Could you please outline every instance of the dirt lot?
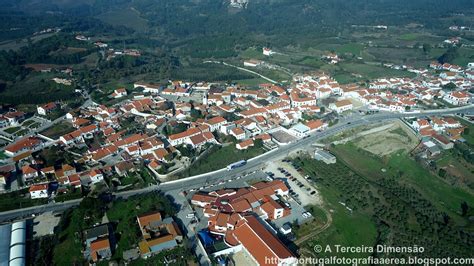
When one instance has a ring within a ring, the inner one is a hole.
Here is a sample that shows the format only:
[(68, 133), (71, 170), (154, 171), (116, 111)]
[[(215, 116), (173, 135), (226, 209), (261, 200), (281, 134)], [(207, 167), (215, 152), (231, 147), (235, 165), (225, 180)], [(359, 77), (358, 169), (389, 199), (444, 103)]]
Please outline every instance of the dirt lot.
[(399, 122), (394, 122), (396, 123), (389, 124), (360, 133), (354, 140), (355, 145), (374, 154), (381, 156), (388, 155), (401, 150), (409, 151), (415, 147), (419, 142), (416, 136), (404, 125)]

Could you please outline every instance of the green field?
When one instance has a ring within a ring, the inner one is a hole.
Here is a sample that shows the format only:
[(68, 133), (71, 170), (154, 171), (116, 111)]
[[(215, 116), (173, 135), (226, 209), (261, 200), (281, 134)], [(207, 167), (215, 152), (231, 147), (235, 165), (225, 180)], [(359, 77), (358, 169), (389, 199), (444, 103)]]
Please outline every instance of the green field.
[(57, 76), (53, 73), (38, 73), (34, 72), (29, 74), (26, 78), (8, 87), (0, 93), (0, 99), (4, 102), (16, 104), (36, 104), (45, 103), (58, 100), (68, 100), (73, 98), (74, 92), (74, 86), (68, 86), (57, 84), (51, 79)]
[[(381, 159), (350, 144), (336, 146), (334, 150), (343, 160), (349, 163), (353, 168), (358, 170), (362, 175), (370, 178), (375, 181), (383, 179), (389, 176), (397, 176), (401, 183), (409, 184), (440, 209), (455, 215), (460, 209), (461, 202), (467, 201), (470, 206), (474, 206), (474, 197), (471, 191), (466, 191), (462, 189), (454, 187), (446, 183), (438, 177), (431, 174), (412, 159), (405, 153), (397, 153), (387, 158)], [(381, 171), (385, 168), (386, 172)]]
[[(0, 212), (11, 210), (30, 207), (33, 206), (45, 204), (47, 203), (47, 199), (30, 199), (29, 196), (28, 189), (24, 189), (8, 193), (0, 194)], [(0, 153), (0, 157), (2, 156)]]
[(140, 232), (136, 219), (138, 215), (154, 211), (160, 211), (163, 217), (173, 215), (175, 211), (172, 205), (167, 199), (156, 193), (152, 193), (145, 196), (135, 197), (125, 200), (116, 201), (112, 207), (106, 213), (110, 221), (118, 222), (116, 232), (119, 237), (118, 246), (113, 257), (120, 260), (122, 257), (123, 251), (130, 249), (138, 244), (141, 239)]
[[(304, 158), (294, 161), (303, 168), (304, 172), (310, 176), (315, 181), (322, 196), (325, 204), (324, 208), (330, 212), (332, 216), (332, 225), (313, 239), (305, 243), (304, 246), (310, 248), (317, 244), (324, 247), (328, 245), (332, 246), (336, 245), (355, 246), (374, 246), (377, 233), (375, 223), (371, 219), (371, 208), (364, 209), (359, 207), (356, 202), (347, 197), (348, 191), (355, 192), (360, 189), (360, 193), (368, 194), (372, 193), (372, 189), (366, 189), (363, 185), (364, 181), (360, 179), (343, 164), (339, 162), (335, 165), (329, 165), (307, 158)], [(335, 253), (323, 253), (319, 255), (326, 256), (335, 255)], [(298, 231), (296, 235), (306, 235), (305, 231)], [(314, 215), (319, 216), (323, 215), (321, 211), (316, 211)], [(345, 204), (353, 210), (351, 213), (341, 202)], [(368, 255), (361, 253), (353, 256), (363, 256)], [(323, 217), (321, 222), (326, 222)], [(306, 229), (303, 225), (301, 228)]]
[(11, 127), (4, 130), (4, 131), (9, 134), (13, 134), (20, 130), (22, 128), (20, 127)]
[(335, 49), (336, 53), (341, 54), (347, 53), (351, 53), (355, 55), (360, 55), (361, 51), (365, 48), (364, 47), (362, 44), (358, 43), (348, 43), (338, 47)]
[(55, 139), (59, 138), (61, 136), (71, 132), (75, 130), (71, 123), (67, 122), (61, 122), (57, 124), (56, 124), (41, 132), (39, 133), (50, 138)]
[(113, 259), (120, 262), (122, 259), (123, 251), (131, 248), (137, 245), (140, 238), (140, 231), (136, 221), (136, 216), (152, 211), (160, 211), (163, 216), (173, 215), (175, 211), (173, 205), (163, 196), (157, 193), (151, 193), (144, 195), (132, 197), (126, 200), (120, 199), (108, 205), (106, 211), (104, 208), (105, 204), (98, 199), (88, 198), (84, 198), (79, 207), (68, 211), (63, 215), (56, 236), (53, 255), (53, 264), (58, 265), (83, 264), (85, 260), (81, 252), (84, 240), (82, 235), (85, 230), (100, 222), (105, 214), (113, 225), (115, 236), (118, 242), (118, 246), (113, 254)]
[(407, 41), (411, 41), (416, 40), (419, 36), (419, 34), (415, 33), (405, 33), (407, 34), (403, 34), (399, 36), (399, 39), (402, 40)]
[[(338, 163), (329, 165), (304, 157), (295, 160), (316, 183), (325, 203), (325, 208), (331, 211), (333, 222), (331, 226), (313, 239), (302, 245), (308, 249), (317, 244), (324, 246), (338, 244), (346, 246), (383, 244), (400, 243), (407, 245), (417, 244), (425, 247), (425, 255), (465, 255), (470, 253), (469, 246), (462, 237), (452, 242), (453, 234), (445, 234), (453, 230), (462, 234), (473, 231), (474, 227), (467, 217), (474, 213), (471, 208), (467, 216), (461, 216), (461, 202), (466, 201), (469, 206), (474, 206), (474, 197), (471, 191), (448, 184), (439, 177), (432, 174), (410, 158), (406, 152), (393, 154), (382, 159), (349, 143), (335, 146), (331, 150), (337, 157)], [(341, 203), (351, 208), (352, 212), (348, 210)], [(439, 232), (434, 232), (434, 228), (438, 228)], [(354, 257), (360, 254), (349, 254)], [(321, 254), (325, 256), (336, 254)]]
[(344, 62), (339, 65), (344, 71), (361, 75), (365, 78), (371, 79), (375, 79), (385, 77), (413, 77), (416, 75), (410, 72), (392, 69), (380, 66), (380, 65), (372, 65), (367, 64), (351, 63), (347, 62), (347, 63)]
[(228, 165), (235, 162), (242, 160), (246, 160), (254, 157), (265, 152), (262, 148), (251, 147), (246, 150), (241, 151), (236, 149), (234, 144), (231, 144), (225, 147), (214, 146), (208, 150), (206, 154), (193, 163), (190, 168), (185, 171), (182, 174), (186, 176), (191, 176), (212, 171), (224, 168)]
[(124, 9), (112, 11), (105, 13), (98, 17), (101, 21), (116, 26), (124, 26), (135, 30), (141, 32), (145, 32), (148, 28), (148, 21), (140, 16), (139, 12), (134, 9), (130, 8), (128, 9)]
[(463, 132), (462, 136), (467, 142), (468, 144), (473, 145), (474, 145), (474, 126), (473, 124), (462, 119), (459, 119), (457, 120), (461, 122), (461, 124), (469, 128), (468, 132), (466, 133), (468, 134), (464, 133)]

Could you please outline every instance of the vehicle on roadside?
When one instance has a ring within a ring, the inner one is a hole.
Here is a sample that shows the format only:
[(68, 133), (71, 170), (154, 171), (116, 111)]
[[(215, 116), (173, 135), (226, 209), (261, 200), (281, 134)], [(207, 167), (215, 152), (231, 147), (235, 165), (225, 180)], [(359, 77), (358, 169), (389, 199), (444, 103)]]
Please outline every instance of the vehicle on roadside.
[(227, 171), (230, 171), (239, 167), (244, 166), (247, 162), (246, 160), (242, 160), (231, 164), (227, 166)]

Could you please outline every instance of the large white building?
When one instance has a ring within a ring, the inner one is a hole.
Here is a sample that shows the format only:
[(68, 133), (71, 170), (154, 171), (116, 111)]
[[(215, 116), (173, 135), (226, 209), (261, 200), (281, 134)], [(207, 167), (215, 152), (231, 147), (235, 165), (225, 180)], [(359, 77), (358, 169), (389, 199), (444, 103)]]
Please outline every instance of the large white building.
[(329, 108), (337, 113), (341, 113), (353, 109), (353, 105), (351, 101), (349, 100), (341, 100), (334, 103), (329, 104)]

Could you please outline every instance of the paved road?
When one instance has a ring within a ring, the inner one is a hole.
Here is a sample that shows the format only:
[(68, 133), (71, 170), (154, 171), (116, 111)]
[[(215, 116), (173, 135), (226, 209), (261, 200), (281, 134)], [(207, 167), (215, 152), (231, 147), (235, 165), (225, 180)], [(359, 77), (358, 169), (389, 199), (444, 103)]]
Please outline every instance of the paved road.
[[(462, 108), (433, 110), (420, 113), (401, 114), (399, 113), (381, 113), (370, 115), (353, 115), (349, 117), (341, 119), (338, 124), (328, 128), (324, 131), (315, 133), (306, 138), (279, 148), (263, 155), (258, 158), (249, 160), (246, 165), (231, 171), (227, 171), (223, 169), (210, 173), (170, 182), (166, 182), (158, 185), (154, 185), (141, 189), (121, 192), (114, 194), (118, 197), (125, 198), (135, 195), (142, 194), (157, 190), (165, 192), (176, 190), (180, 190), (203, 187), (209, 184), (218, 182), (222, 180), (227, 180), (262, 167), (265, 162), (275, 160), (287, 156), (292, 152), (309, 146), (313, 143), (346, 130), (367, 124), (390, 121), (405, 117), (419, 117), (443, 114), (443, 115), (460, 113), (469, 114), (474, 114), (474, 105), (470, 105)], [(79, 204), (80, 200), (76, 200), (71, 202), (61, 203), (51, 203), (51, 204), (5, 212), (0, 213), (0, 222), (2, 222), (28, 216), (35, 213), (50, 211), (58, 211), (66, 209)]]
[(211, 63), (222, 64), (228, 66), (244, 71), (258, 76), (274, 84), (277, 84), (278, 82), (267, 77), (261, 74), (251, 70), (241, 67), (230, 64), (224, 62), (214, 61), (204, 61), (204, 63)]

